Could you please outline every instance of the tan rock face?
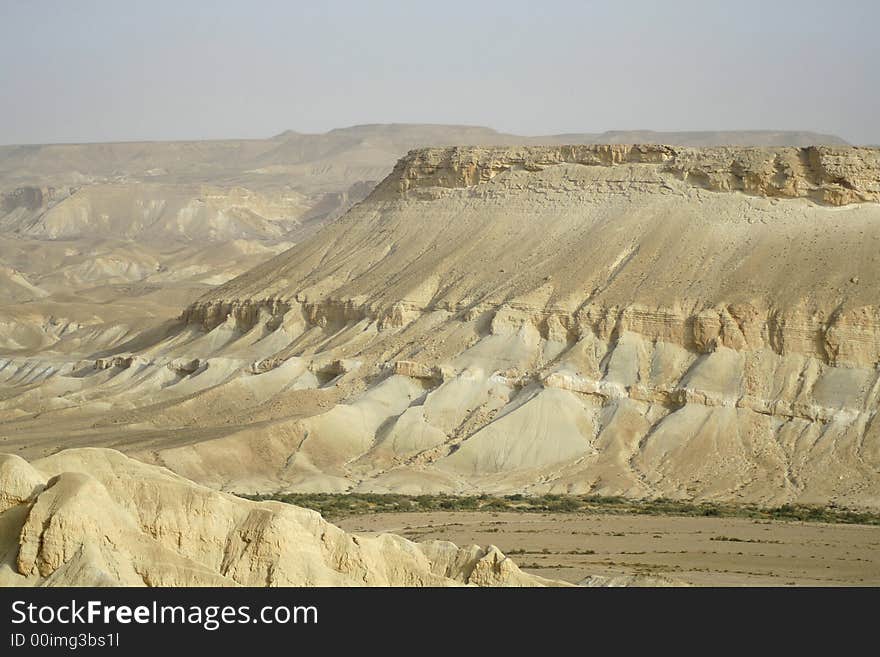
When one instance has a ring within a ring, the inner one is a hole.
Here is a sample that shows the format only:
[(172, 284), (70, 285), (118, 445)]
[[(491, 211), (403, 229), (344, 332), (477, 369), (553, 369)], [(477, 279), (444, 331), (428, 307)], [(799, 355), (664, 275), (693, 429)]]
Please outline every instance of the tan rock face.
[(391, 176), (382, 183), (381, 190), (404, 192), (421, 187), (469, 187), (490, 181), (498, 174), (514, 170), (541, 171), (546, 167), (568, 163), (589, 166), (611, 166), (623, 164), (650, 164), (665, 172), (670, 172), (690, 184), (710, 190), (726, 192), (739, 191), (760, 196), (793, 198), (808, 197), (815, 201), (835, 205), (880, 200), (880, 156), (874, 148), (816, 146), (797, 148), (679, 148), (657, 145), (614, 145), (591, 145), (481, 149), (467, 148), (425, 149), (414, 151), (400, 161)]
[(112, 368), (126, 369), (130, 367), (136, 358), (128, 355), (119, 355), (106, 358), (100, 358), (95, 361), (95, 368), (101, 370)]
[(0, 455), (0, 480), (4, 481), (0, 491), (0, 513), (19, 505), (27, 503), (34, 498), (45, 485), (44, 477), (35, 471), (22, 458), (12, 455)]
[(439, 367), (429, 367), (417, 362), (405, 360), (394, 361), (392, 368), (394, 374), (416, 379), (431, 380), (442, 380), (443, 374)]
[[(10, 445), (31, 456), (58, 446), (50, 422), (62, 417), (75, 444), (123, 444), (128, 452), (213, 487), (239, 491), (557, 492), (733, 500), (777, 504), (791, 501), (880, 506), (880, 369), (880, 321), (876, 291), (880, 288), (880, 204), (877, 197), (877, 149), (834, 147), (786, 148), (693, 148), (613, 145), (418, 150), (403, 159), (372, 195), (311, 239), (203, 296), (161, 333), (100, 357), (129, 354), (146, 359), (138, 368), (71, 371), (62, 363), (10, 358), (0, 372), (17, 392), (0, 400)], [(163, 367), (177, 358), (207, 365), (182, 378)]]
[(460, 549), (449, 543), (432, 541), (422, 546), (392, 535), (361, 537), (350, 535), (323, 520), (317, 513), (284, 504), (252, 502), (199, 487), (163, 469), (138, 463), (114, 451), (93, 449), (67, 451), (32, 465), (12, 455), (0, 455), (0, 490), (4, 491), (4, 516), (10, 520), (22, 519), (14, 529), (18, 536), (0, 563), (0, 585), (143, 585), (166, 586), (219, 585), (371, 585), (416, 586), (421, 585), (540, 586), (554, 583), (523, 573), (495, 547)]
[(197, 357), (192, 359), (176, 359), (166, 365), (168, 369), (178, 375), (183, 376), (187, 376), (196, 372), (203, 364)]

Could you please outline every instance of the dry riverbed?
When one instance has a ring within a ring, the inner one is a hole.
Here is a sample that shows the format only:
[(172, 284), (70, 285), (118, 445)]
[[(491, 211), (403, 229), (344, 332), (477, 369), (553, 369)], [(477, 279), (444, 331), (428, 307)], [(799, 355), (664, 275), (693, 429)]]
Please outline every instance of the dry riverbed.
[(378, 513), (333, 519), (336, 525), (356, 533), (395, 532), (415, 541), (440, 539), (460, 544), (495, 544), (528, 572), (576, 583), (591, 575), (653, 575), (694, 585), (747, 586), (880, 586), (880, 525), (814, 523), (743, 518), (633, 515), (590, 513), (538, 513), (471, 511)]

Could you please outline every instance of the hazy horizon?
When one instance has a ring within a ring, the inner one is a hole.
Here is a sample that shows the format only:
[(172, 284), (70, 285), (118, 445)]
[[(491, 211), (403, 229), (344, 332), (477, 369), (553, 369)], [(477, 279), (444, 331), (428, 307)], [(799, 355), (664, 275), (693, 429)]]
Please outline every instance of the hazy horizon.
[(356, 125), (398, 123), (475, 125), (524, 136), (628, 130), (682, 131), (787, 130), (833, 134), (855, 144), (880, 144), (880, 72), (880, 41), (872, 34), (880, 19), (880, 5), (865, 1), (764, 3), (748, 0), (736, 5), (687, 1), (672, 3), (548, 2), (539, 7), (528, 2), (426, 4), (328, 2), (318, 5), (290, 2), (156, 2), (145, 5), (125, 5), (98, 0), (69, 3), (38, 0), (26, 3), (5, 2), (0, 30), (1, 82), (7, 102), (0, 107), (0, 144), (16, 144), (266, 138), (287, 130), (313, 134)]
[(323, 135), (331, 132), (376, 126), (429, 126), (486, 129), (500, 133), (532, 138), (545, 136), (550, 137), (571, 134), (600, 134), (619, 132), (655, 132), (659, 134), (673, 134), (683, 132), (697, 134), (703, 133), (742, 132), (763, 133), (796, 132), (806, 132), (841, 137), (831, 133), (809, 130), (797, 130), (762, 128), (753, 129), (743, 128), (728, 130), (721, 128), (714, 130), (655, 130), (651, 128), (611, 128), (607, 130), (574, 132), (570, 131), (539, 134), (527, 134), (519, 132), (506, 132), (490, 126), (463, 123), (456, 124), (407, 122), (395, 122), (391, 123), (367, 123), (339, 126), (318, 132), (309, 132), (290, 128), (268, 135), (243, 137), (236, 135), (225, 137), (202, 137), (190, 138), (184, 137), (168, 139), (156, 138), (132, 139), (117, 139), (78, 141), (14, 142), (0, 143), (0, 147), (11, 146), (81, 145), (111, 143), (149, 143), (252, 140), (272, 139), (287, 133), (295, 133), (303, 135)]

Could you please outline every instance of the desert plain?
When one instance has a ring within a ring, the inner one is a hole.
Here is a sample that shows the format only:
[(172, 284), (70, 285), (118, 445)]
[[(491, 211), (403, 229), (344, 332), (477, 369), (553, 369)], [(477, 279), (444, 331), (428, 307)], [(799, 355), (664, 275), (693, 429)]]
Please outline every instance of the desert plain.
[(394, 532), (412, 540), (446, 540), (462, 545), (493, 544), (517, 562), (524, 572), (582, 585), (713, 586), (880, 586), (880, 527), (873, 525), (853, 525), (730, 518), (596, 514), (483, 512), (378, 513), (344, 518), (335, 522), (345, 530), (359, 533)]

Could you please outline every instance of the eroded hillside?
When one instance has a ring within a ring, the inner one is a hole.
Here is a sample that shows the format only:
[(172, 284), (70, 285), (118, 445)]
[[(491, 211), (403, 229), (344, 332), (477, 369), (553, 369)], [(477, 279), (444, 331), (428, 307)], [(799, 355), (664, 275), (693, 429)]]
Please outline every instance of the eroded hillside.
[[(575, 143), (607, 141), (620, 133), (588, 134), (524, 138), (476, 126), (394, 124), (353, 126), (313, 135), (288, 131), (267, 139), (184, 142), (139, 142), (0, 146), (0, 351), (23, 353), (49, 350), (69, 354), (109, 347), (176, 316), (180, 309), (210, 289), (246, 271), (303, 240), (362, 199), (389, 173), (395, 161), (411, 148), (460, 144)], [(841, 142), (837, 137), (809, 132), (661, 133), (672, 143), (707, 143), (804, 144)]]
[(211, 289), (294, 245), (365, 197), (404, 152), (413, 147), (467, 142), (504, 143), (508, 137), (480, 127), (430, 125), (357, 126), (313, 135), (289, 132), (261, 140), (0, 146), (0, 349), (6, 352), (46, 350), (81, 353), (85, 342), (95, 351), (177, 316), (181, 308)]
[(880, 430), (875, 420), (879, 394), (880, 155), (876, 149), (840, 147), (695, 149), (666, 146), (562, 146), (414, 150), (368, 197), (338, 220), (288, 251), (214, 289), (162, 329), (82, 359), (6, 358), (0, 432), (7, 447), (29, 456), (53, 452), (60, 442), (52, 427), (65, 423), (65, 445), (109, 445), (208, 485), (229, 490), (493, 491), (568, 492), (778, 502), (829, 502), (876, 507), (880, 502)]

